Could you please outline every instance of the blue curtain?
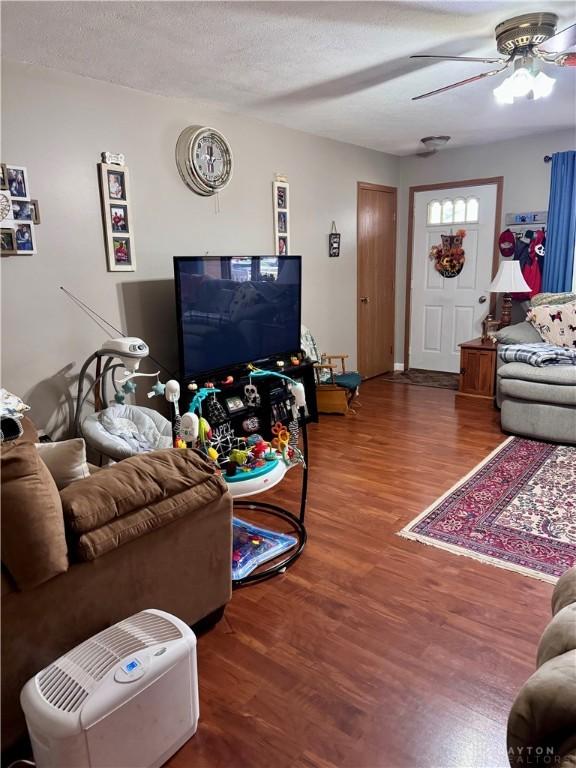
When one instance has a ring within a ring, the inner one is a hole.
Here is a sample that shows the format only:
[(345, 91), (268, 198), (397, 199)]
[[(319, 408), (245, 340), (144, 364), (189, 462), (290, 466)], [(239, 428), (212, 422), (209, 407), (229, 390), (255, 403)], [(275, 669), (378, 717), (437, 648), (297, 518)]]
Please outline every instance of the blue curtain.
[(550, 193), (547, 222), (546, 247), (542, 291), (547, 292), (566, 292), (572, 290), (574, 262), (574, 253), (576, 238), (576, 151), (568, 151), (553, 154)]

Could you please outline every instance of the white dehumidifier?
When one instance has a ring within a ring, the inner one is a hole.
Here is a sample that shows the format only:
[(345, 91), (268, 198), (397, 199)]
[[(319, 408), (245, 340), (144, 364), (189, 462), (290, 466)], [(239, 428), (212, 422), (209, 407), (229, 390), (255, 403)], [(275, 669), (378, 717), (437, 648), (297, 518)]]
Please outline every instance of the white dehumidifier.
[(185, 623), (166, 612), (150, 609), (136, 614), (99, 633), (71, 650), (30, 679), (20, 692), (37, 768), (158, 768), (196, 732), (199, 712), (195, 635)]

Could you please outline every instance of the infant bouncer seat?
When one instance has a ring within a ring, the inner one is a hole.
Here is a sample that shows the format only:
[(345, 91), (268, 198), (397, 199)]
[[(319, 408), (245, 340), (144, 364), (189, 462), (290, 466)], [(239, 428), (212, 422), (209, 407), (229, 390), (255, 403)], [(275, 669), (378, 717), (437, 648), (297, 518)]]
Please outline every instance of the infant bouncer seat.
[[(155, 374), (137, 373), (140, 360), (148, 354), (148, 347), (142, 340), (132, 337), (108, 341), (84, 363), (79, 376), (74, 427), (75, 434), (84, 437), (88, 445), (102, 456), (118, 461), (145, 452), (173, 447), (172, 427), (170, 421), (154, 409), (124, 403), (124, 396), (133, 392), (136, 387), (132, 380), (136, 376), (159, 376)], [(92, 391), (94, 391), (94, 412), (82, 419), (82, 409)], [(96, 360), (96, 371), (94, 380), (84, 395), (87, 370)], [(107, 406), (108, 381), (113, 384), (115, 404)], [(148, 396), (163, 394), (164, 386), (157, 381)], [(116, 382), (115, 373), (120, 369), (126, 375)], [(123, 363), (113, 363), (114, 357), (119, 357)]]

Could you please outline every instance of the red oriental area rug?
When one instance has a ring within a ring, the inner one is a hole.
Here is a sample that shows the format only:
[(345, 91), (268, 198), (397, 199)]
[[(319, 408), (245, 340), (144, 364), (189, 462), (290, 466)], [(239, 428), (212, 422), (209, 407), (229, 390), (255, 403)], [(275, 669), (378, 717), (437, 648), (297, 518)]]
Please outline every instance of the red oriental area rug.
[(576, 564), (576, 448), (511, 437), (451, 489), (401, 531), (401, 536), (547, 581), (554, 582), (568, 568)]

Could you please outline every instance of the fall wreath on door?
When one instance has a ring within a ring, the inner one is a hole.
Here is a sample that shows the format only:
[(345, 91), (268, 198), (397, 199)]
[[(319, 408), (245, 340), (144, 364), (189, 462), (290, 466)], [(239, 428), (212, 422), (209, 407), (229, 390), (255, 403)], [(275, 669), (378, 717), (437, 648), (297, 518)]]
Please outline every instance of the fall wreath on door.
[(429, 253), (429, 257), (434, 263), (435, 268), (442, 277), (451, 278), (458, 276), (462, 270), (465, 262), (465, 253), (462, 246), (463, 240), (466, 234), (465, 230), (462, 229), (457, 231), (455, 235), (441, 235), (441, 244), (432, 246)]

